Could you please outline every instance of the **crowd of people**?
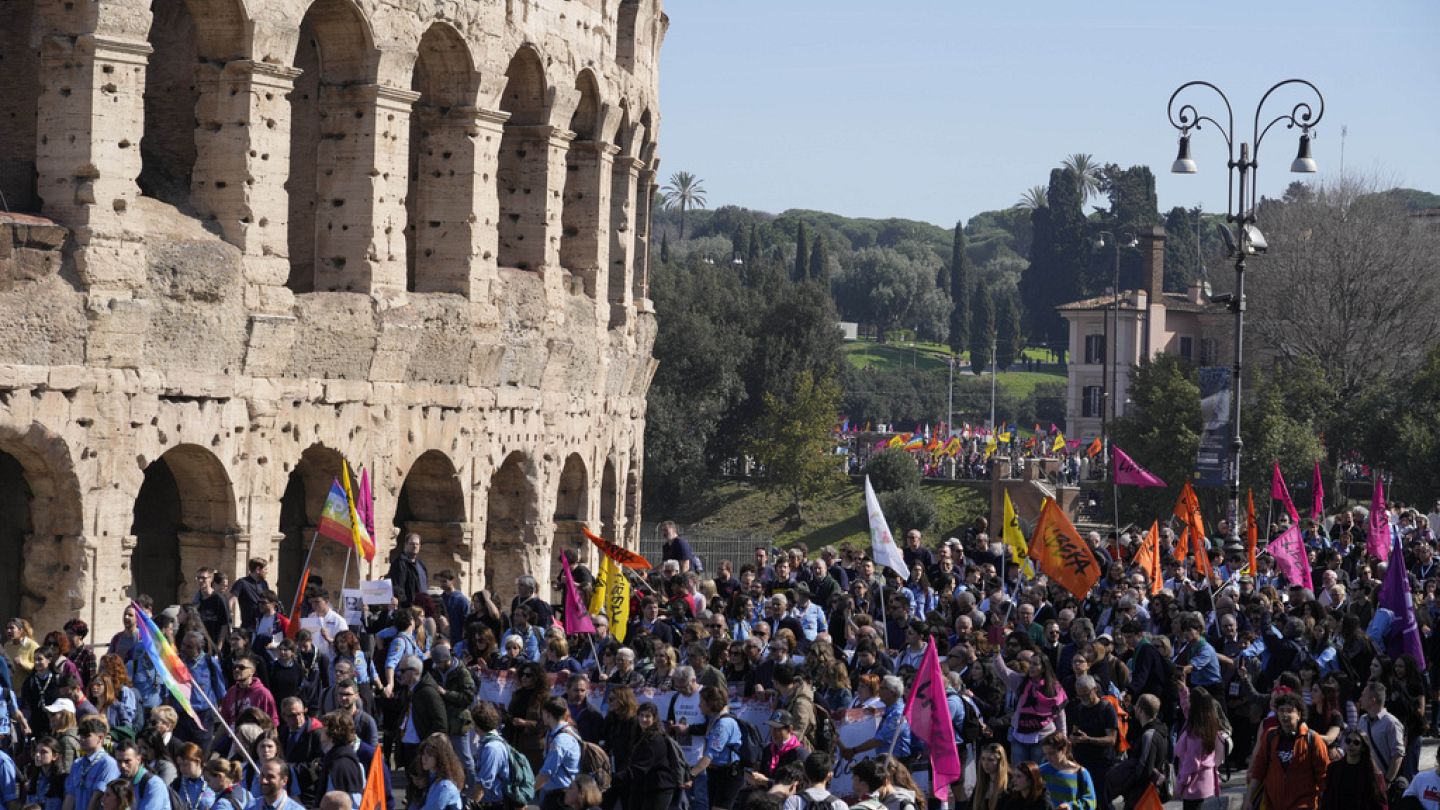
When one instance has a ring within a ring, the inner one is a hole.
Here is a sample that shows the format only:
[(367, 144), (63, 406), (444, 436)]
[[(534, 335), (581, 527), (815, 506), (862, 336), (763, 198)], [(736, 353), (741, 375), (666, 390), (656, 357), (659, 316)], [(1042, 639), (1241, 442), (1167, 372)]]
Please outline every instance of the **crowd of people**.
[[(755, 549), (752, 561), (719, 560), (710, 572), (671, 523), (661, 562), (631, 575), (630, 619), (622, 629), (592, 615), (595, 633), (566, 636), (564, 583), (518, 578), (506, 603), (485, 589), (466, 596), (452, 571), (428, 572), (417, 535), (408, 536), (390, 568), (392, 603), (370, 608), (355, 626), (336, 610), (324, 583), (312, 576), (294, 627), (259, 558), (234, 582), (207, 568), (196, 572), (194, 598), (165, 610), (144, 594), (123, 610), (123, 629), (98, 649), (79, 619), (39, 637), (23, 616), (7, 622), (0, 683), (0, 804), (44, 810), (285, 810), (358, 808), (369, 782), (382, 780), (392, 805), (433, 810), (672, 810), (915, 810), (942, 805), (988, 810), (1130, 810), (1156, 798), (1210, 810), (1232, 777), (1248, 785), (1247, 808), (1310, 810), (1362, 806), (1440, 808), (1440, 772), (1419, 769), (1420, 742), (1435, 729), (1436, 695), (1429, 677), (1437, 635), (1435, 539), (1424, 516), (1402, 509), (1395, 517), (1415, 607), (1424, 640), (1422, 656), (1399, 653), (1396, 617), (1376, 602), (1386, 564), (1365, 555), (1366, 522), (1346, 513), (1328, 527), (1304, 525), (1315, 590), (1282, 580), (1265, 554), (1251, 573), (1243, 546), (1208, 541), (1213, 571), (1208, 581), (1174, 556), (1175, 536), (1163, 529), (1164, 579), (1155, 586), (1133, 562), (1140, 536), (1087, 537), (1105, 573), (1083, 600), (1039, 576), (1027, 580), (980, 518), (960, 537), (932, 543), (912, 529), (903, 540), (904, 572), (878, 568), (862, 549)], [(954, 785), (931, 785), (929, 744), (906, 721), (906, 698), (932, 644), (940, 663), (953, 736), (966, 768)], [(189, 711), (165, 687), (142, 643), (147, 617), (172, 642), (193, 681)], [(572, 559), (580, 604), (587, 604), (596, 576)], [(763, 721), (747, 721), (738, 708), (760, 705)]]

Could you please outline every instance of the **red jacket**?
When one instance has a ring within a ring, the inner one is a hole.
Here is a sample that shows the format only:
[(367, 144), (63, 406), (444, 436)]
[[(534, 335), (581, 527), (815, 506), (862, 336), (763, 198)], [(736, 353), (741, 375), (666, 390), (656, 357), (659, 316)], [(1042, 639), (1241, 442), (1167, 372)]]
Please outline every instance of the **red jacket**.
[(281, 726), (278, 709), (271, 693), (257, 678), (252, 678), (250, 685), (247, 689), (236, 685), (227, 692), (220, 705), (220, 713), (227, 722), (234, 724), (238, 714), (247, 708), (256, 708), (267, 714), (272, 720), (277, 728)]

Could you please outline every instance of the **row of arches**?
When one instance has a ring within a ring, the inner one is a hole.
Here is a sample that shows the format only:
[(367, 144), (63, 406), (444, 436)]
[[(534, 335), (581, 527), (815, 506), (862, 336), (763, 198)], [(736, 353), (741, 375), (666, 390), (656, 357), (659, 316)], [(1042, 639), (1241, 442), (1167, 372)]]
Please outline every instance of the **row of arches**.
[[(422, 536), (422, 556), (432, 573), (449, 568), (457, 573), (466, 589), (488, 585), (504, 598), (513, 593), (514, 578), (528, 572), (547, 580), (550, 564), (561, 549), (577, 550), (584, 559), (593, 556), (579, 529), (584, 525), (614, 538), (620, 509), (631, 515), (639, 504), (622, 502), (615, 459), (606, 460), (597, 489), (580, 454), (567, 457), (557, 479), (550, 538), (541, 514), (544, 479), (539, 464), (524, 452), (514, 452), (478, 487), (463, 481), (449, 456), (432, 449), (417, 457), (402, 479), (391, 515), (377, 515), (377, 542), (383, 555), (390, 553), (397, 538), (413, 530)], [(243, 576), (246, 558), (256, 554), (256, 526), (243, 546), (239, 502), (224, 464), (205, 447), (179, 444), (147, 464), (133, 506), (128, 544), (131, 594), (148, 593), (161, 605), (190, 597), (189, 575), (202, 564)], [(50, 498), (55, 485), (49, 472), (8, 452), (10, 445), (0, 447), (0, 617), (20, 615), (27, 597), (36, 602), (36, 573), (27, 555), (42, 531), (52, 530), (57, 506)], [(339, 475), (343, 457), (337, 450), (316, 443), (305, 450), (288, 474), (273, 535), (274, 549), (271, 583), (287, 602), (298, 583), (331, 482)], [(315, 543), (311, 575), (337, 591), (343, 580), (354, 588), (363, 576), (384, 576), (389, 561), (381, 555), (367, 574), (347, 564), (347, 550), (332, 542)], [(485, 509), (483, 537), (474, 537), (472, 510)], [(483, 497), (473, 507), (466, 491), (483, 488)]]
[[(533, 45), (522, 45), (509, 57), (503, 76), (485, 76), (464, 36), (447, 22), (434, 22), (421, 35), (406, 85), (393, 85), (395, 67), (381, 75), (382, 52), (369, 19), (351, 0), (314, 0), (302, 18), (289, 66), (262, 64), (253, 51), (254, 26), (238, 0), (153, 0), (145, 68), (137, 186), (141, 192), (209, 221), (224, 237), (255, 254), (268, 250), (288, 257), (288, 285), (294, 292), (395, 289), (470, 294), (468, 264), (493, 259), (498, 267), (532, 271), (556, 264), (581, 280), (593, 297), (602, 262), (611, 270), (611, 302), (620, 303), (616, 284), (644, 287), (633, 270), (643, 253), (641, 216), (653, 185), (655, 120), (649, 109), (632, 109), (623, 89), (606, 89), (590, 67), (566, 76)], [(22, 0), (25, 11), (0, 42), (7, 73), (0, 102), (0, 187), (14, 209), (39, 208), (41, 192), (36, 190), (37, 126), (53, 117), (37, 115), (44, 66), (36, 54), (35, 0)], [(623, 3), (620, 23), (634, 27), (638, 3)], [(124, 134), (95, 132), (92, 139), (124, 138)]]

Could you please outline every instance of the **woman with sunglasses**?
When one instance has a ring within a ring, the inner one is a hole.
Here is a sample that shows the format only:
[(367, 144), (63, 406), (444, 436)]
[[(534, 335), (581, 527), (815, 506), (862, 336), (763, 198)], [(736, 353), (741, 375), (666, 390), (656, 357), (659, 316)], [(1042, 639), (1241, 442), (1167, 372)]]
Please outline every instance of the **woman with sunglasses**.
[[(1383, 778), (1376, 767), (1366, 735), (1358, 729), (1351, 729), (1342, 736), (1344, 756), (1331, 761), (1327, 769), (1325, 787), (1320, 799), (1319, 810), (1352, 810), (1363, 807), (1385, 808), (1387, 804), (1386, 790)], [(1405, 795), (1410, 795), (1428, 776), (1431, 789), (1440, 789), (1440, 778), (1433, 770), (1418, 775)]]

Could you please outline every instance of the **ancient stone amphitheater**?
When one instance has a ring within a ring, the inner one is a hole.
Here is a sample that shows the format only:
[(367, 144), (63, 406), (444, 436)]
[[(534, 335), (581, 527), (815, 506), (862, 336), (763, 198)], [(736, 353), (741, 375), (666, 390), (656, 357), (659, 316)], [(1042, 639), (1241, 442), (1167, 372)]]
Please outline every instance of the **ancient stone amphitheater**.
[[(668, 20), (655, 0), (9, 0), (0, 34), (0, 518), (0, 613), (29, 617), (41, 632), (79, 615), (106, 639), (131, 592), (149, 593), (162, 605), (189, 597), (193, 570), (207, 564), (240, 576), (249, 557), (272, 559), (270, 581), (288, 602), (328, 488), (345, 459), (375, 475), (378, 557), (347, 580), (382, 576), (401, 531), (418, 531), (430, 572), (453, 568), (468, 591), (488, 583), (507, 600), (521, 572), (547, 581), (559, 547), (582, 548), (581, 525), (633, 543), (638, 529), (645, 394), (653, 372), (654, 315), (647, 296), (647, 233), (656, 174), (657, 58)], [(313, 568), (333, 590), (341, 582), (346, 550), (321, 540)]]

